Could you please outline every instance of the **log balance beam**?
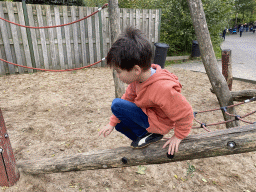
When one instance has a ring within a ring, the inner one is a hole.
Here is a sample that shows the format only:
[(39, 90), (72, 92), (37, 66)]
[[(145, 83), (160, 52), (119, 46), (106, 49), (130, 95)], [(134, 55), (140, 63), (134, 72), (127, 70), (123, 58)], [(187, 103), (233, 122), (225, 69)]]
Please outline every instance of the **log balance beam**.
[(162, 139), (159, 143), (152, 144), (145, 148), (141, 149), (133, 149), (130, 147), (120, 147), (118, 148), (91, 152), (53, 158), (47, 158), (36, 160), (33, 159), (29, 160), (22, 160), (18, 161), (17, 166), (23, 172), (31, 174), (39, 174), (63, 172), (77, 171), (81, 171), (93, 169), (104, 169), (125, 167), (141, 165), (169, 163), (172, 162), (188, 160), (204, 158), (227, 155), (256, 151), (256, 124), (251, 124), (253, 125), (244, 126), (200, 134), (192, 135), (189, 136), (180, 143), (179, 150), (172, 159), (167, 157), (167, 148), (162, 150), (162, 147), (166, 141)]

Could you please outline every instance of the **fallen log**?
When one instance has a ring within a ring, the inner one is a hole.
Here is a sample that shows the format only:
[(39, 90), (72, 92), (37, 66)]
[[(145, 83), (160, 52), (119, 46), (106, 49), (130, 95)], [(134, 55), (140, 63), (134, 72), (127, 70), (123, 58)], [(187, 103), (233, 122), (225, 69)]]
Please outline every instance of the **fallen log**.
[(254, 90), (248, 90), (236, 91), (232, 91), (231, 94), (233, 98), (233, 101), (243, 101), (247, 99), (249, 99), (253, 97), (256, 97), (256, 89), (252, 89)]
[(167, 157), (167, 149), (161, 149), (165, 142), (164, 140), (149, 146), (143, 149), (133, 149), (130, 147), (122, 147), (118, 148), (79, 154), (62, 157), (40, 159), (38, 160), (33, 159), (29, 160), (23, 160), (18, 162), (17, 165), (23, 172), (32, 174), (53, 173), (59, 172), (80, 171), (92, 169), (103, 169), (123, 167), (151, 164), (157, 164), (196, 159), (219, 156), (256, 151), (256, 124), (233, 128), (207, 133), (192, 135), (182, 141), (179, 147), (179, 152), (175, 154), (173, 158), (171, 159)]

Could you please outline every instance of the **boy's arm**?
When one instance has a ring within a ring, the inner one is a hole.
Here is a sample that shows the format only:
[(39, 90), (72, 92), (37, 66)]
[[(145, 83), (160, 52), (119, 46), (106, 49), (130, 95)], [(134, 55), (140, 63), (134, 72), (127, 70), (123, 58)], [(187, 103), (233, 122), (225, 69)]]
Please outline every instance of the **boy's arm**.
[(192, 107), (191, 106), (183, 95), (179, 92), (174, 89), (172, 85), (167, 84), (158, 88), (158, 90), (155, 90), (154, 97), (154, 102), (158, 105), (171, 121), (175, 123), (175, 127), (174, 132), (175, 136), (180, 139), (183, 139), (188, 136), (192, 127), (193, 117), (194, 119)]
[(178, 91), (174, 88), (172, 84), (166, 84), (162, 86), (159, 86), (155, 92), (154, 97), (155, 102), (163, 111), (168, 117), (169, 119), (175, 123), (174, 134), (171, 138), (165, 138), (169, 140), (164, 144), (163, 148), (164, 148), (168, 145), (169, 145), (168, 154), (174, 155), (174, 152), (178, 152), (178, 147), (180, 143), (184, 138), (188, 136), (192, 127), (194, 115), (193, 117), (193, 111), (191, 106), (183, 95)]
[(170, 138), (164, 138), (169, 140), (164, 144), (163, 148), (164, 148), (169, 145), (168, 152), (168, 154), (174, 155), (175, 152), (178, 152), (178, 148), (181, 141), (186, 137), (187, 137), (191, 129), (193, 123), (192, 122), (194, 117), (192, 113), (190, 114), (176, 122), (174, 131), (174, 135)]

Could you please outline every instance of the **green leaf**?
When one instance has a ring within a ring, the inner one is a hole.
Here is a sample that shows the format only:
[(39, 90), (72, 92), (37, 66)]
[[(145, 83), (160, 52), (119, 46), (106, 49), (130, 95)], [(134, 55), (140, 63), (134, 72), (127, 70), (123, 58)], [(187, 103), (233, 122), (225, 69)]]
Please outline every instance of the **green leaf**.
[(145, 175), (146, 167), (140, 165), (139, 164), (137, 173), (143, 175)]

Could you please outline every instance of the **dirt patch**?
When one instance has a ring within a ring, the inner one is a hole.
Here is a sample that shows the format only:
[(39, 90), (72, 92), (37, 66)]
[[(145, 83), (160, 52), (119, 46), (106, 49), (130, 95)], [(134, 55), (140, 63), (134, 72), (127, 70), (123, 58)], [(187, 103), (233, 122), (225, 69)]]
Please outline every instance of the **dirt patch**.
[[(114, 96), (114, 86), (111, 69), (105, 68), (92, 68), (75, 72), (54, 73), (45, 72), (41, 73), (5, 76), (0, 77), (0, 104), (11, 141), (16, 160), (45, 157), (50, 158), (60, 156), (100, 150), (130, 145), (130, 141), (115, 130), (108, 138), (97, 138), (99, 129), (108, 123), (111, 113), (110, 106)], [(128, 191), (143, 191), (147, 192), (166, 191), (256, 191), (256, 152), (242, 154), (172, 163), (146, 166), (145, 175), (137, 174), (138, 166), (134, 167), (105, 170), (92, 170), (80, 172), (49, 174), (33, 176), (21, 173), (21, 179), (12, 187), (0, 190), (8, 192), (13, 191), (25, 192), (44, 191), (88, 191), (92, 192), (103, 191)], [(210, 91), (211, 86), (205, 74), (167, 67), (167, 69), (178, 76), (183, 87), (182, 93), (192, 105), (195, 112), (220, 107), (216, 98)], [(220, 111), (219, 111), (198, 115), (198, 119), (207, 124), (224, 120)], [(242, 115), (254, 111), (256, 107), (256, 102), (236, 106), (237, 114)], [(233, 86), (234, 91), (246, 89), (256, 89), (256, 85), (239, 81), (234, 81)], [(207, 127), (211, 130), (225, 129), (223, 124), (215, 127)], [(192, 134), (206, 132), (201, 129), (193, 129)], [(255, 122), (256, 118), (255, 114), (245, 119)]]

